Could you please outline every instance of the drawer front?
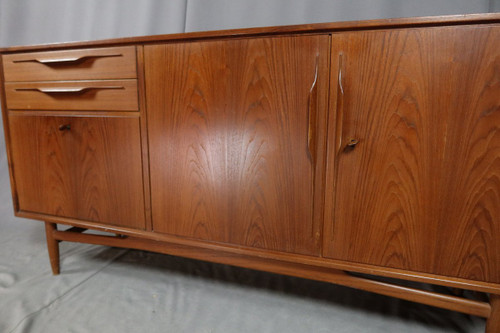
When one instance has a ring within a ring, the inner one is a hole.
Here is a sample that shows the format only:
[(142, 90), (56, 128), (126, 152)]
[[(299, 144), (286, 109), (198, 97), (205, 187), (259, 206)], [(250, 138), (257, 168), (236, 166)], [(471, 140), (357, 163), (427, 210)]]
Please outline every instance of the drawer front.
[(56, 80), (114, 79), (128, 79), (137, 77), (135, 46), (129, 47), (121, 47), (58, 51), (14, 54), (4, 55), (3, 58), (5, 81), (33, 81)]
[(138, 111), (137, 80), (106, 80), (104, 81), (81, 81), (57, 82), (6, 83), (5, 88), (7, 105), (8, 109), (15, 110), (83, 110), (126, 111)]
[(46, 116), (30, 115), (21, 115), (11, 112), (9, 118), (11, 136), (12, 158), (16, 188), (20, 210), (141, 229), (145, 227), (144, 205), (139, 117)]

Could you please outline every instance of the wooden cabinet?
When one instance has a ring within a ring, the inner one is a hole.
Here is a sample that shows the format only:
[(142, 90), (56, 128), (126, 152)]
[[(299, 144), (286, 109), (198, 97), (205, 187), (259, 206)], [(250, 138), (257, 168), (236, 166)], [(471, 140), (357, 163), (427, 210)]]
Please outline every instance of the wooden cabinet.
[(325, 35), (247, 39), (228, 41), (208, 41), (145, 46), (145, 66), (151, 171), (153, 228), (157, 232), (266, 249), (315, 255), (319, 254), (321, 211), (319, 205), (315, 211), (314, 201), (321, 201), (316, 187), (321, 187), (324, 141), (320, 139), (325, 131), (326, 100), (328, 87), (328, 56), (329, 36)]
[(9, 122), (12, 150), (12, 161), (15, 166), (14, 178), (16, 183), (20, 210), (98, 222), (115, 225), (144, 229), (145, 225), (140, 142), (138, 117), (91, 117), (79, 116), (23, 115), (11, 114)]
[(334, 34), (332, 81), (341, 82), (334, 89), (332, 111), (336, 111), (337, 118), (330, 118), (330, 126), (337, 129), (330, 133), (328, 160), (330, 166), (327, 187), (336, 189), (328, 194), (324, 244), (324, 256), (375, 265), (500, 283), (500, 57), (497, 49), (500, 44), (500, 27), (452, 27)]
[[(487, 333), (500, 332), (500, 14), (337, 23), (142, 37), (118, 40), (0, 49), (0, 95), (16, 216), (45, 220), (48, 249), (54, 274), (59, 274), (58, 241), (73, 241), (152, 251), (330, 282), (488, 318)], [(489, 300), (465, 298), (399, 285), (398, 279), (422, 282), (489, 294)], [(119, 234), (107, 236), (84, 233), (88, 228)], [(378, 281), (373, 276), (395, 278), (391, 283)], [(72, 225), (69, 230), (59, 231), (56, 224)]]

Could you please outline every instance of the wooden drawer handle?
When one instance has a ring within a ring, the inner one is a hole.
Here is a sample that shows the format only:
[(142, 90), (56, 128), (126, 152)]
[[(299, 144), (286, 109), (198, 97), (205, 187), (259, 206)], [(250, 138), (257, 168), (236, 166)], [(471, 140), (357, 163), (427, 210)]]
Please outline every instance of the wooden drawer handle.
[(39, 59), (39, 58), (20, 60), (14, 60), (13, 63), (35, 62), (38, 63), (48, 65), (64, 64), (71, 63), (76, 63), (85, 60), (90, 59), (110, 57), (115, 57), (124, 56), (121, 54), (111, 54), (109, 55), (86, 55), (75, 57), (55, 58)]
[(88, 87), (73, 87), (69, 88), (65, 87), (57, 88), (18, 88), (14, 90), (19, 91), (36, 91), (47, 94), (77, 94), (85, 92), (91, 90), (99, 90), (122, 89), (126, 89), (122, 86), (90, 86)]
[(71, 125), (69, 124), (63, 124), (58, 127), (59, 131), (63, 131), (72, 129), (71, 128)]

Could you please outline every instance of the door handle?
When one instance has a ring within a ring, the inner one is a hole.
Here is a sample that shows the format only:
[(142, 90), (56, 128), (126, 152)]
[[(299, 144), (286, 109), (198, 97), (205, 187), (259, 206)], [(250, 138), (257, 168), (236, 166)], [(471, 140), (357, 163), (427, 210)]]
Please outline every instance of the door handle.
[(317, 113), (317, 86), (318, 76), (319, 58), (319, 54), (316, 58), (315, 73), (314, 77), (313, 82), (309, 91), (308, 99), (307, 122), (308, 120), (307, 129), (307, 145), (308, 155), (313, 165), (315, 165), (316, 161), (316, 138), (315, 133)]
[(335, 133), (336, 131), (336, 140), (335, 145), (337, 153), (341, 152), (342, 146), (343, 126), (343, 106), (344, 98), (343, 75), (343, 69), (344, 63), (343, 54), (341, 51), (338, 56), (338, 70), (337, 81), (336, 104), (336, 112), (335, 116), (336, 126)]

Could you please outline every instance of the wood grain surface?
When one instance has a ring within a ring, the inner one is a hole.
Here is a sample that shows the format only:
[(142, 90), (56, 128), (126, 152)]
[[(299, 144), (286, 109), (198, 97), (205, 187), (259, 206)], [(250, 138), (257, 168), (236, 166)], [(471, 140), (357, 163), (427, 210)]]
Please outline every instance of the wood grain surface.
[(146, 230), (153, 231), (151, 209), (151, 197), (150, 176), (149, 172), (150, 168), (148, 138), (147, 113), (146, 102), (144, 64), (144, 50), (143, 46), (136, 46), (137, 56), (137, 74), (138, 90), (140, 118), (139, 119), (141, 128), (140, 128), (142, 152), (143, 176), (144, 197), (145, 205), (146, 226)]
[(138, 101), (137, 80), (131, 79), (129, 80), (94, 80), (42, 82), (5, 83), (5, 87), (7, 103), (7, 107), (12, 110), (16, 109), (21, 110), (103, 110), (126, 111), (138, 111)]
[(135, 46), (129, 46), (127, 47), (95, 48), (90, 49), (35, 52), (3, 55), (4, 68), (6, 81), (43, 81), (105, 79), (132, 79), (137, 77), (136, 64)]
[(60, 260), (59, 241), (53, 237), (54, 232), (57, 232), (57, 224), (52, 223), (48, 222), (45, 222), (45, 228), (47, 248), (51, 267), (53, 275), (59, 275), (60, 271)]
[[(328, 35), (273, 38), (158, 45), (145, 47), (145, 66), (151, 169), (152, 208), (154, 230), (158, 232), (267, 249), (307, 254), (319, 254), (321, 211), (319, 204), (314, 208), (315, 183), (320, 182), (324, 145), (319, 139), (311, 149), (309, 137), (324, 133), (327, 84)], [(321, 157), (319, 162), (311, 156)]]
[[(335, 128), (335, 118), (341, 125), (329, 137), (327, 187), (334, 190), (328, 192), (325, 223), (324, 256), (350, 261), (491, 282), (500, 283), (500, 58), (498, 50), (500, 43), (500, 27), (463, 27), (409, 29), (378, 32), (358, 32), (333, 35), (332, 83), (341, 78), (342, 89), (333, 88), (332, 110), (339, 116), (331, 118), (330, 128)], [(355, 148), (346, 147), (350, 139), (360, 140)]]
[[(138, 118), (67, 116), (19, 116), (11, 112), (9, 116), (9, 125), (11, 130), (12, 162), (14, 166), (19, 204), (21, 210), (75, 218), (141, 229), (145, 227), (141, 153)], [(69, 125), (70, 129), (59, 130), (61, 125)]]
[(490, 296), (491, 312), (490, 316), (487, 321), (485, 333), (496, 333), (500, 331), (500, 295), (491, 294)]

